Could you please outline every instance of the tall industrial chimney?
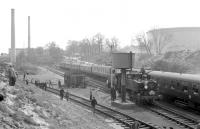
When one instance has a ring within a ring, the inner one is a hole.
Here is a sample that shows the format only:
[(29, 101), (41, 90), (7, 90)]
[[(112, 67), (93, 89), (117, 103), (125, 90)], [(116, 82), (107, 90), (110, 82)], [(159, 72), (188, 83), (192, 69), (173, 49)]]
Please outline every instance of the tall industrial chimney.
[(30, 44), (30, 16), (28, 16), (28, 51), (29, 51), (31, 47)]
[(14, 64), (15, 64), (16, 60), (15, 47), (15, 10), (13, 9), (11, 9), (11, 56), (10, 54), (11, 58), (11, 63)]

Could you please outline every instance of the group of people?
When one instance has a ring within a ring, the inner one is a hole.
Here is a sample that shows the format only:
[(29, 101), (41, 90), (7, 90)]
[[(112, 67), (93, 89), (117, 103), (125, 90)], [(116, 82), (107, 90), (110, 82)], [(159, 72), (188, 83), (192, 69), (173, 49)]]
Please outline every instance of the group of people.
[(69, 100), (69, 96), (70, 94), (68, 90), (65, 92), (63, 88), (60, 80), (58, 80), (58, 86), (60, 89), (60, 99), (63, 100), (64, 96), (68, 102)]
[(47, 82), (40, 82), (37, 80), (35, 80), (35, 86), (37, 86), (41, 88), (42, 89), (46, 90), (47, 88)]

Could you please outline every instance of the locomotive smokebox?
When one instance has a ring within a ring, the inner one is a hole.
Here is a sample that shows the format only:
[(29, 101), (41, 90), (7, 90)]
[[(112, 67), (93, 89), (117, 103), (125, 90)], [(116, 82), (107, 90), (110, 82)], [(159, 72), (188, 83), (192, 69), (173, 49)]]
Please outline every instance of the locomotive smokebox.
[(136, 54), (131, 52), (129, 53), (112, 53), (112, 67), (116, 69), (128, 69), (133, 67), (134, 65), (135, 55)]

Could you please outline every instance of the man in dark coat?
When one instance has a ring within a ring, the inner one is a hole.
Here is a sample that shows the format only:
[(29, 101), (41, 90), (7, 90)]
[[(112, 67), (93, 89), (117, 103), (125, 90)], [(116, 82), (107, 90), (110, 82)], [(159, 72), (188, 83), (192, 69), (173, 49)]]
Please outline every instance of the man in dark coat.
[(47, 83), (45, 81), (44, 83), (44, 88), (45, 92), (47, 88)]
[(63, 100), (64, 94), (64, 89), (62, 87), (60, 91), (60, 96), (61, 100)]
[(58, 87), (61, 88), (61, 81), (59, 79), (58, 83)]
[(97, 103), (96, 99), (95, 98), (94, 96), (91, 102), (91, 105), (93, 109), (93, 115), (95, 112), (95, 107)]
[(14, 86), (16, 81), (16, 74), (14, 69), (11, 65), (8, 70), (8, 71), (9, 85), (12, 86)]
[(90, 101), (92, 101), (92, 91), (90, 89)]

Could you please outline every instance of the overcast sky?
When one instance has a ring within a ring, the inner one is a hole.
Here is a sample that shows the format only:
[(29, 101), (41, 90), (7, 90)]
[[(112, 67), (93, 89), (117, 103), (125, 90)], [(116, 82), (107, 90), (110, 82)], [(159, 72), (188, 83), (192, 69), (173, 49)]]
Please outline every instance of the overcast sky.
[(43, 46), (51, 41), (55, 41), (60, 47), (65, 48), (66, 44), (68, 40), (80, 40), (84, 38), (89, 38), (99, 32), (109, 38), (114, 36), (120, 39), (120, 46), (131, 45), (131, 38), (135, 36), (136, 34), (150, 29), (155, 27), (159, 28), (174, 27), (200, 27), (200, 2), (192, 0), (1, 0), (0, 3), (0, 53), (3, 52), (7, 53), (11, 43), (11, 8), (15, 9), (16, 44), (16, 48), (23, 48), (27, 47), (28, 36), (28, 16), (31, 16), (31, 46), (34, 47)]

